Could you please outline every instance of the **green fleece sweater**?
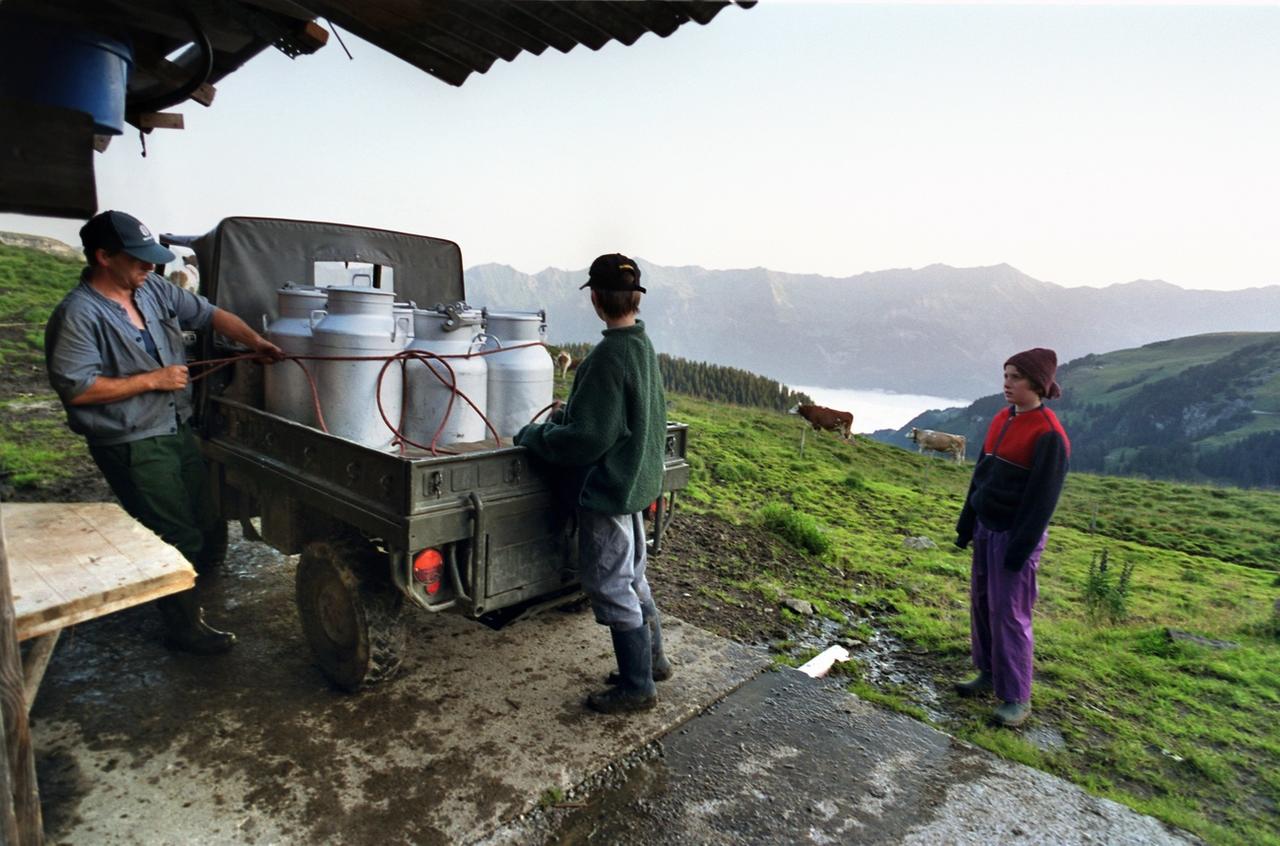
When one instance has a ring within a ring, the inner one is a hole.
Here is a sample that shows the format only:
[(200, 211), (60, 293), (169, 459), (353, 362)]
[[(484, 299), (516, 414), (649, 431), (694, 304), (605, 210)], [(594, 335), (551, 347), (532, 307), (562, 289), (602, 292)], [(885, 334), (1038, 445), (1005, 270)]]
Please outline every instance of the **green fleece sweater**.
[(517, 435), (514, 442), (549, 463), (565, 467), (576, 474), (577, 505), (604, 514), (626, 514), (643, 510), (659, 496), (663, 479), (666, 424), (666, 404), (657, 357), (640, 320), (632, 327), (603, 330), (603, 339), (578, 367), (566, 405), (549, 422), (528, 424)]

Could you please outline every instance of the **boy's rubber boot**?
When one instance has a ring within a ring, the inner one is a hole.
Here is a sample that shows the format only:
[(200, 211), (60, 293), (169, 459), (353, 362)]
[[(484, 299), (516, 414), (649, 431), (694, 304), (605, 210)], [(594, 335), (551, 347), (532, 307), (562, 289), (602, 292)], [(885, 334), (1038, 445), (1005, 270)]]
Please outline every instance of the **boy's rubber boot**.
[(957, 694), (963, 697), (974, 697), (992, 692), (994, 688), (992, 675), (990, 671), (980, 671), (977, 677), (969, 681), (954, 684), (953, 688)]
[(999, 724), (1006, 727), (1016, 727), (1022, 725), (1031, 714), (1031, 707), (1029, 702), (1016, 702), (1004, 701), (993, 711), (993, 719)]
[(213, 655), (225, 653), (232, 648), (236, 640), (235, 634), (217, 630), (207, 625), (203, 618), (203, 612), (193, 589), (156, 600), (156, 605), (161, 614), (166, 630), (163, 644), (170, 649), (200, 655)]
[(653, 708), (656, 703), (656, 687), (652, 677), (652, 649), (649, 625), (643, 625), (626, 631), (610, 630), (619, 670), (620, 683), (604, 691), (590, 694), (587, 699), (587, 706), (597, 712), (608, 714), (639, 711)]
[[(673, 665), (664, 653), (660, 616), (655, 601), (651, 599), (641, 605), (642, 615), (650, 630), (652, 653), (652, 662), (653, 678), (655, 682), (667, 681), (673, 674)], [(611, 672), (606, 679), (606, 683), (610, 685), (616, 685), (620, 683), (620, 675), (616, 672)]]

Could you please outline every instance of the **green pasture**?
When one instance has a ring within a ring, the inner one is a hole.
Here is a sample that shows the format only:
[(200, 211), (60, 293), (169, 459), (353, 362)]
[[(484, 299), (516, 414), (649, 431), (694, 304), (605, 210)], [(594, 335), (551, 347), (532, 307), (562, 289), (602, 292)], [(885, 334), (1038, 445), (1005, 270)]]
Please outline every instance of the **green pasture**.
[(43, 325), (58, 302), (76, 283), (83, 263), (59, 258), (27, 248), (0, 245), (0, 364), (5, 366), (42, 364)]
[(66, 459), (68, 455), (86, 453), (82, 439), (69, 431), (55, 393), (48, 387), (44, 377), (43, 327), (56, 304), (76, 284), (82, 263), (24, 248), (0, 245), (0, 365), (14, 385), (31, 386), (30, 390), (9, 388), (0, 399), (0, 480), (15, 487), (37, 487), (41, 481), (65, 478), (75, 471)]
[(1150, 344), (1137, 348), (1107, 353), (1105, 366), (1091, 365), (1088, 359), (1071, 363), (1069, 382), (1063, 381), (1079, 396), (1088, 396), (1090, 401), (1105, 405), (1115, 405), (1131, 400), (1146, 384), (1177, 375), (1191, 367), (1213, 363), (1227, 355), (1271, 337), (1273, 333), (1239, 333), (1212, 333)]
[[(681, 507), (768, 528), (807, 554), (812, 568), (786, 574), (762, 574), (748, 586), (775, 600), (781, 594), (811, 600), (820, 614), (842, 619), (853, 636), (869, 612), (924, 656), (957, 717), (943, 728), (1009, 758), (1061, 775), (1089, 789), (1223, 844), (1280, 843), (1280, 623), (1272, 606), (1280, 594), (1280, 494), (1078, 474), (1069, 477), (1042, 562), (1037, 620), (1037, 676), (1032, 727), (1052, 727), (1065, 743), (1047, 751), (1017, 732), (988, 726), (989, 703), (971, 703), (952, 698), (947, 685), (968, 673), (968, 554), (953, 547), (953, 526), (972, 469), (858, 438), (854, 446), (808, 430), (801, 453), (802, 424), (797, 418), (674, 397), (671, 418), (690, 424), (692, 483)], [(1089, 614), (1084, 599), (1090, 564), (1105, 549), (1113, 571), (1133, 564), (1126, 616), (1114, 621)], [(874, 689), (855, 676), (850, 690), (920, 716), (906, 692)], [(1236, 644), (1223, 650), (1167, 638), (1166, 628)], [(921, 552), (905, 549), (903, 538), (921, 535), (934, 539), (939, 548)]]

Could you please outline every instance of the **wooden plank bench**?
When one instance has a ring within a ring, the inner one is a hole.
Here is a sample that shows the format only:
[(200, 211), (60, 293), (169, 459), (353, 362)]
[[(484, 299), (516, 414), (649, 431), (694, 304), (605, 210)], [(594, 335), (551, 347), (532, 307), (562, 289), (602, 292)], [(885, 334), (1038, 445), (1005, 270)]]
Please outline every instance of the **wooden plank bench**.
[(12, 503), (2, 505), (18, 641), (35, 639), (22, 663), (26, 703), (29, 710), (62, 628), (194, 587), (195, 571), (181, 554), (113, 503)]

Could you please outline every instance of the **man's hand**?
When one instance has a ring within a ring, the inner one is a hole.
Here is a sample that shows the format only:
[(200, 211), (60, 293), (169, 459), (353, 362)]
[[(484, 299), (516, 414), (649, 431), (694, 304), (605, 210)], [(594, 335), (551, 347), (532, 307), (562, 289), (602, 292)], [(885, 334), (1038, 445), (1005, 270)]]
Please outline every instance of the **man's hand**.
[(88, 388), (70, 400), (70, 405), (101, 405), (120, 401), (149, 392), (172, 392), (185, 389), (190, 381), (187, 365), (174, 365), (123, 377), (97, 376)]
[(150, 390), (157, 391), (175, 391), (184, 389), (189, 384), (189, 375), (187, 365), (173, 365), (152, 371), (148, 374), (151, 378)]
[(277, 346), (264, 338), (246, 324), (241, 318), (222, 308), (215, 308), (212, 318), (212, 326), (215, 332), (250, 349), (261, 363), (284, 360), (286, 353)]
[(258, 335), (257, 341), (251, 345), (251, 349), (258, 354), (257, 362), (265, 364), (284, 360), (286, 353), (279, 347), (273, 343)]

